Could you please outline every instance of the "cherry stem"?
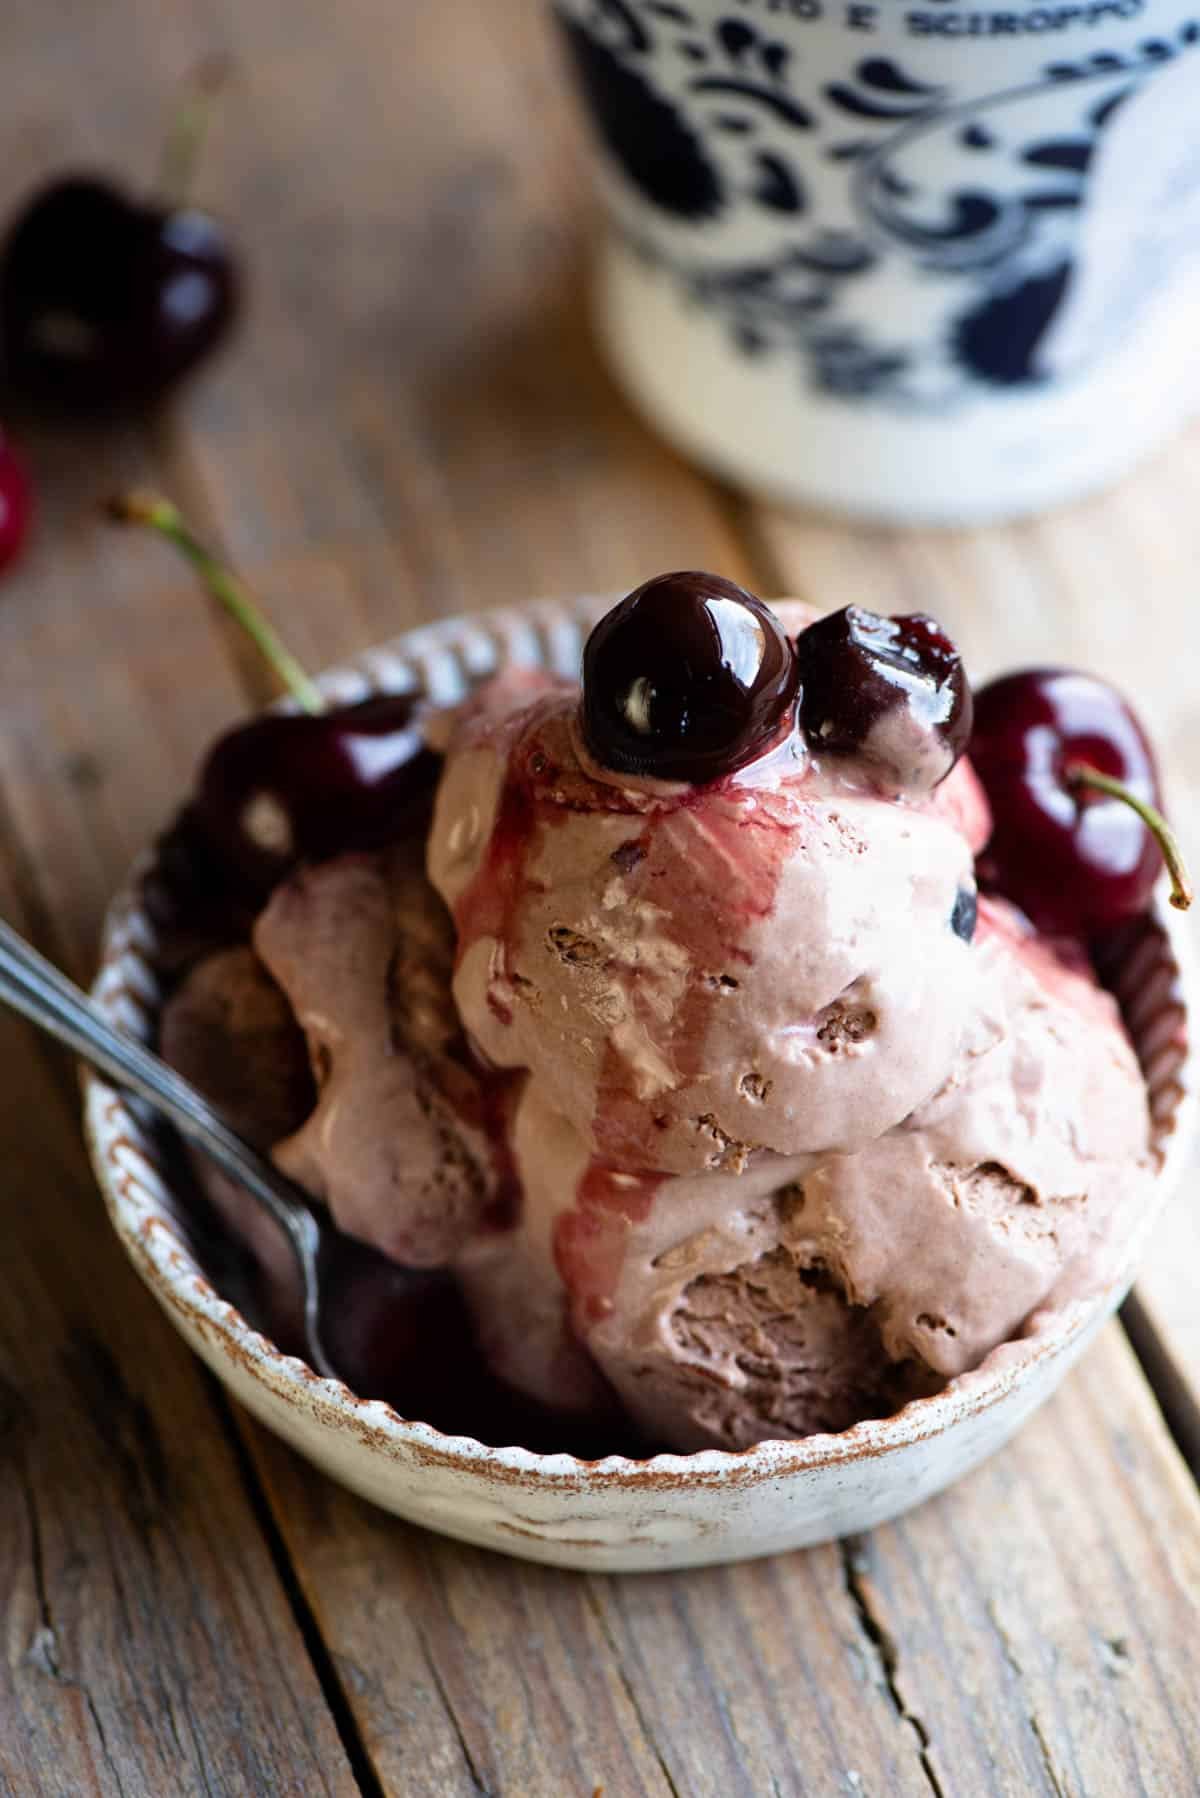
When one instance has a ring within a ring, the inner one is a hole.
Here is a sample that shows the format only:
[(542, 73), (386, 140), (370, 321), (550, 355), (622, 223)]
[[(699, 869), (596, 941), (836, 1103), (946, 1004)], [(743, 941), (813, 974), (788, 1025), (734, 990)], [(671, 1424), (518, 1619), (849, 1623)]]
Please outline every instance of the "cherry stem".
[(184, 206), (190, 199), (200, 155), (207, 137), (216, 100), (229, 79), (231, 63), (227, 57), (214, 55), (203, 60), (193, 72), (186, 85), (182, 100), (174, 115), (163, 146), (159, 177), (158, 191), (165, 202), (173, 206)]
[(118, 522), (148, 526), (170, 541), (197, 570), (210, 594), (249, 636), (281, 682), (305, 711), (318, 715), (326, 709), (322, 695), (306, 671), (287, 648), (239, 580), (202, 545), (189, 528), (177, 508), (169, 501), (153, 493), (134, 492), (108, 501), (107, 511)]
[(1066, 769), (1066, 779), (1071, 786), (1093, 789), (1122, 802), (1136, 813), (1155, 838), (1161, 851), (1171, 882), (1170, 903), (1178, 910), (1188, 910), (1194, 897), (1192, 885), (1176, 838), (1166, 819), (1154, 806), (1138, 797), (1123, 783), (1088, 764), (1076, 763)]

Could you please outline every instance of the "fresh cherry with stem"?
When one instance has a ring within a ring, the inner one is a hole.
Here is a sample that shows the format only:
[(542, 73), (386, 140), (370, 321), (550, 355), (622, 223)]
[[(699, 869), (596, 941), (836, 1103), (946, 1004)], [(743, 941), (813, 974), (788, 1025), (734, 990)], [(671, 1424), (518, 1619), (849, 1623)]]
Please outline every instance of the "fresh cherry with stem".
[(189, 194), (214, 95), (225, 80), (225, 64), (212, 59), (197, 71), (165, 146), (160, 191), (148, 201), (135, 200), (107, 178), (82, 172), (58, 177), (33, 196), (13, 224), (0, 258), (0, 345), (6, 384), (32, 403), (52, 410), (97, 414), (134, 410), (154, 403), (206, 358), (226, 335), (236, 314), (240, 282), (234, 250), (221, 223), (191, 202)]
[(426, 827), (440, 760), (425, 744), (420, 703), (410, 695), (378, 695), (350, 705), (331, 706), (269, 624), (240, 581), (200, 543), (171, 502), (155, 494), (133, 493), (111, 501), (109, 510), (116, 519), (149, 527), (173, 543), (200, 575), (209, 592), (244, 629), (302, 710), (295, 713), (268, 713), (230, 731), (214, 743), (202, 766), (194, 799), (186, 814), (188, 835), (226, 877), (249, 895), (263, 895), (300, 861), (321, 861), (352, 850), (373, 850)]
[(1171, 880), (1170, 903), (1182, 910), (1191, 904), (1192, 890), (1175, 837), (1161, 813), (1157, 769), (1147, 738), (1128, 704), (1110, 685), (1086, 674), (1051, 668), (1016, 672), (991, 683), (976, 694), (971, 760), (985, 788), (993, 813), (994, 833), (978, 865), (982, 884), (1017, 904), (1040, 930), (1093, 938), (1146, 911), (1164, 860)]

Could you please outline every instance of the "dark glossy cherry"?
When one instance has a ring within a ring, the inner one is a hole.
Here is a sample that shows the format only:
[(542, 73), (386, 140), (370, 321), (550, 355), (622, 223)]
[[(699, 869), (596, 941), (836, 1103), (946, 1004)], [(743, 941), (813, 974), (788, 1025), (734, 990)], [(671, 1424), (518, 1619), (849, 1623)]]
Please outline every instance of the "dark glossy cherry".
[(28, 534), (32, 508), (32, 492), (23, 467), (7, 443), (0, 439), (0, 571), (4, 570), (18, 558)]
[(155, 402), (205, 358), (227, 333), (237, 310), (239, 282), (234, 254), (221, 224), (199, 208), (138, 203), (104, 179), (81, 175), (59, 178), (33, 197), (15, 222), (0, 258), (0, 339), (6, 383), (36, 403), (67, 411), (102, 413), (133, 409)]
[(180, 976), (200, 959), (223, 946), (248, 940), (263, 898), (262, 886), (248, 881), (217, 852), (201, 822), (194, 802), (188, 801), (156, 842), (153, 864), (141, 881), (141, 900), (156, 930), (156, 960), (170, 976)]
[(934, 620), (921, 614), (887, 618), (855, 605), (821, 618), (798, 637), (796, 646), (801, 682), (800, 722), (807, 741), (814, 754), (856, 758), (881, 789), (894, 793), (926, 794), (949, 774), (965, 748), (971, 732), (971, 695), (957, 648)]
[(986, 886), (1017, 904), (1040, 930), (1086, 936), (1104, 931), (1145, 910), (1162, 863), (1161, 851), (1147, 826), (1124, 802), (1077, 785), (1070, 777), (1072, 767), (1083, 763), (1121, 781), (1141, 803), (1158, 806), (1158, 781), (1154, 758), (1145, 734), (1126, 702), (1106, 682), (1059, 668), (1014, 673), (993, 682), (976, 694), (971, 756), (992, 808), (995, 829), (978, 868)]
[(427, 826), (441, 760), (426, 746), (419, 705), (409, 696), (384, 695), (320, 713), (268, 714), (233, 730), (215, 742), (202, 768), (195, 803), (197, 822), (219, 861), (253, 890), (267, 891), (298, 861), (320, 861), (348, 851), (374, 849)]
[(796, 659), (781, 626), (765, 605), (731, 581), (703, 572), (678, 572), (651, 579), (622, 600), (594, 629), (584, 650), (581, 716), (584, 741), (597, 762), (614, 771), (698, 783), (728, 775), (762, 753), (779, 735), (794, 706), (797, 687)]

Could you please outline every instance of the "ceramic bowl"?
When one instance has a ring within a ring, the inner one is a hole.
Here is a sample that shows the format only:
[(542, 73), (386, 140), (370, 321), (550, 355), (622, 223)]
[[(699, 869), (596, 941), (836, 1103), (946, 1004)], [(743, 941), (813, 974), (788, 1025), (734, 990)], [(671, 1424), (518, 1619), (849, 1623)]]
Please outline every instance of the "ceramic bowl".
[[(85, 1091), (86, 1127), (93, 1163), (117, 1232), (131, 1260), (181, 1334), (250, 1412), (338, 1481), (395, 1514), (452, 1536), (538, 1561), (587, 1570), (635, 1570), (723, 1562), (795, 1548), (875, 1526), (945, 1488), (1001, 1446), (1048, 1396), (1125, 1294), (1151, 1215), (1147, 1213), (1123, 1274), (1102, 1295), (1043, 1317), (1026, 1339), (997, 1349), (980, 1369), (885, 1420), (863, 1422), (842, 1434), (763, 1443), (749, 1450), (586, 1461), (448, 1436), (316, 1374), (261, 1335), (207, 1279), (191, 1246), (184, 1211), (153, 1137), (120, 1093), (90, 1076)], [(437, 702), (455, 702), (475, 681), (510, 663), (576, 673), (585, 632), (610, 601), (586, 598), (443, 622), (414, 631), (324, 678), (322, 686), (335, 699), (422, 688)], [(1180, 1173), (1191, 1109), (1187, 940), (1157, 913), (1125, 948), (1110, 978), (1140, 1056), (1150, 1093), (1158, 1171), (1155, 1212)], [(155, 930), (136, 897), (138, 872), (109, 912), (95, 996), (113, 1023), (153, 1041), (159, 995)]]

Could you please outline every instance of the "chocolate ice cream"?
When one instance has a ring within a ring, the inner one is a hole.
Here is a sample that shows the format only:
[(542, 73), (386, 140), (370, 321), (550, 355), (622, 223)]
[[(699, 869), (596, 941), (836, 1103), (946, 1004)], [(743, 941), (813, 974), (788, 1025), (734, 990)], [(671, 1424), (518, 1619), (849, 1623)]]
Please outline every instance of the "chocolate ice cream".
[[(1081, 946), (1043, 939), (1004, 901), (977, 897), (974, 863), (990, 832), (988, 806), (967, 762), (958, 658), (929, 621), (879, 621), (887, 692), (855, 747), (832, 726), (796, 728), (804, 696), (779, 660), (783, 631), (758, 611), (722, 666), (772, 651), (770, 711), (730, 708), (718, 684), (705, 689), (707, 729), (728, 731), (725, 771), (692, 780), (638, 764), (638, 732), (653, 746), (668, 683), (632, 685), (609, 761), (570, 681), (503, 675), (434, 727), (445, 756), (423, 872), (419, 843), (303, 868), (277, 888), (255, 924), (253, 947), (203, 965), (167, 1007), (163, 1050), (210, 1091), (229, 1059), (243, 1070), (227, 1097), (231, 1118), (328, 1206), (338, 1224), (407, 1266), (452, 1268), (494, 1375), (563, 1416), (630, 1419), (645, 1447), (689, 1450), (842, 1429), (935, 1390), (1023, 1330), (1038, 1311), (1106, 1284), (1148, 1198), (1151, 1175), (1145, 1087), (1113, 1002), (1098, 988)], [(294, 1026), (304, 1037), (316, 1091), (301, 1122)], [(816, 615), (784, 604), (777, 617), (794, 636)], [(226, 1050), (197, 1056), (198, 1031)]]

